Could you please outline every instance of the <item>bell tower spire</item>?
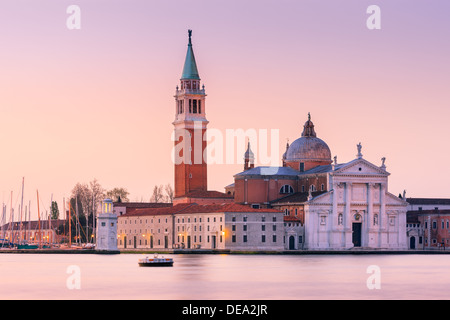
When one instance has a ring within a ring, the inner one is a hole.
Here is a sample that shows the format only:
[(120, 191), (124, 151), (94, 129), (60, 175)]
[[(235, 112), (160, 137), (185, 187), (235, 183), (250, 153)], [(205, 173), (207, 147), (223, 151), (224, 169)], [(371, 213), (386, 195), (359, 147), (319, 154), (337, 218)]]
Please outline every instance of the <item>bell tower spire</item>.
[(193, 191), (207, 191), (207, 166), (205, 156), (206, 140), (204, 139), (207, 127), (205, 99), (206, 97), (204, 85), (201, 88), (200, 78), (196, 62), (192, 44), (192, 30), (188, 30), (188, 46), (179, 87), (177, 85), (175, 96), (175, 119), (173, 123), (175, 134), (175, 152), (174, 156), (175, 168), (174, 198), (186, 196)]

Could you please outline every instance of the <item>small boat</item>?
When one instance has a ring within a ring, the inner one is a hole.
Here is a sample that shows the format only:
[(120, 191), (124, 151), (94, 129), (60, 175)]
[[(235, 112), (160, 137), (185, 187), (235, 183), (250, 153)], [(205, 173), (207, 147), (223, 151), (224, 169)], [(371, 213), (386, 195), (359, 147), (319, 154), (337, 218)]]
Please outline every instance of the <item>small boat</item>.
[(168, 258), (160, 257), (156, 255), (152, 258), (148, 258), (148, 257), (141, 259), (139, 259), (138, 264), (142, 267), (152, 267), (169, 266), (173, 266), (174, 262), (172, 258)]
[(25, 243), (22, 243), (17, 245), (17, 249), (38, 249), (38, 245)]

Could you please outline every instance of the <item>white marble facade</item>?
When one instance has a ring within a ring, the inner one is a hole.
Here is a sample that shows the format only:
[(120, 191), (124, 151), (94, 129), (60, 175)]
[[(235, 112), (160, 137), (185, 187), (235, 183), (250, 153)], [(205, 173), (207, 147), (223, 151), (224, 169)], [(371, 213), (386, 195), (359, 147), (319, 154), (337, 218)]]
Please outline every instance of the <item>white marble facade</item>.
[(388, 192), (388, 178), (389, 174), (385, 169), (384, 163), (379, 167), (359, 157), (354, 160), (345, 164), (333, 165), (327, 174), (329, 191), (314, 198), (305, 203), (305, 240), (304, 249), (314, 250), (319, 249), (333, 249), (337, 250), (357, 248), (401, 250), (407, 249), (406, 228), (406, 221), (407, 203), (401, 199)]

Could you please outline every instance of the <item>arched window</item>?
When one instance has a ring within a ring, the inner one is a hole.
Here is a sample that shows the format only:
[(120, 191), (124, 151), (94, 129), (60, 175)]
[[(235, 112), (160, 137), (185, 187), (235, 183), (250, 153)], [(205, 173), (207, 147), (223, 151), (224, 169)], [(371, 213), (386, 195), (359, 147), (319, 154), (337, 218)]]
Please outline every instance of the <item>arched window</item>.
[(294, 191), (292, 187), (293, 186), (287, 185), (283, 185), (280, 190), (280, 194), (289, 194), (294, 193)]

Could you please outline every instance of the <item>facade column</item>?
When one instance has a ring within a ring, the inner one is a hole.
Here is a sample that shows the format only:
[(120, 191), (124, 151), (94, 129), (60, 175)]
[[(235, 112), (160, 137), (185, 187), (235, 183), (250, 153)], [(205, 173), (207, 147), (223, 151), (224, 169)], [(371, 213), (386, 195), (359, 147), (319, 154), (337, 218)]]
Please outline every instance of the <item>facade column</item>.
[(367, 183), (368, 199), (367, 217), (366, 226), (367, 234), (368, 240), (367, 238), (367, 243), (370, 248), (372, 248), (376, 247), (374, 230), (375, 230), (374, 222), (373, 201), (374, 197), (373, 193), (374, 189), (374, 183)]
[(310, 249), (315, 249), (314, 242), (314, 236), (316, 232), (315, 224), (315, 220), (311, 211), (309, 205), (305, 205), (304, 210), (304, 241), (305, 241), (304, 245), (305, 249), (312, 250)]
[(386, 212), (386, 184), (381, 182), (380, 187), (380, 210), (379, 219), (378, 224), (379, 222), (379, 228), (380, 232), (379, 233), (379, 247), (382, 248), (386, 248), (388, 243), (387, 236), (387, 226), (388, 218)]
[(336, 237), (337, 233), (336, 228), (338, 216), (338, 183), (333, 183), (332, 209), (331, 213), (329, 217), (329, 247), (331, 248), (340, 247), (341, 243), (340, 238)]
[(355, 245), (353, 245), (352, 236), (352, 225), (351, 208), (350, 210), (351, 204), (351, 197), (352, 183), (350, 182), (346, 182), (345, 206), (344, 221), (345, 246), (347, 248), (351, 248)]

